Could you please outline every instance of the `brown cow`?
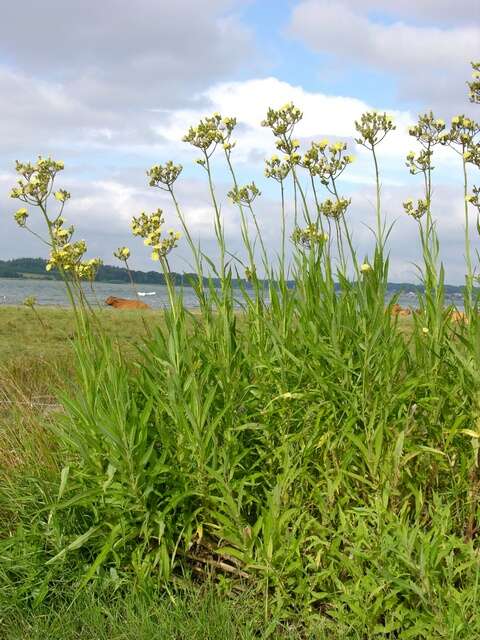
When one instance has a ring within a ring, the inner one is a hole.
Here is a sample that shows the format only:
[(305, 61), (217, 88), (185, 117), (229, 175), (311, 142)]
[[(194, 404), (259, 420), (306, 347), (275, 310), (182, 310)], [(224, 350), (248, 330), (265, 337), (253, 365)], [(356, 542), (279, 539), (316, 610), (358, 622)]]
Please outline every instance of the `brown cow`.
[(465, 313), (461, 311), (452, 311), (450, 317), (453, 322), (465, 323), (469, 323)]
[(396, 316), (407, 316), (411, 315), (412, 312), (410, 308), (403, 308), (397, 303), (392, 306), (391, 311), (391, 315)]
[(150, 309), (151, 307), (147, 304), (143, 302), (136, 300), (126, 299), (110, 296), (105, 301), (106, 304), (111, 306), (117, 309)]

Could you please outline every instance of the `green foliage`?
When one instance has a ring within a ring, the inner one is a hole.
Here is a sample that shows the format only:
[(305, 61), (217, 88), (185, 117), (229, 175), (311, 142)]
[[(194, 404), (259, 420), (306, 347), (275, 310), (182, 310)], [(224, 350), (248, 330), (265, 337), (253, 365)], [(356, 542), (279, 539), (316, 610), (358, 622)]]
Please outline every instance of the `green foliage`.
[[(262, 636), (279, 637), (293, 624), (301, 637), (358, 638), (478, 638), (480, 631), (478, 612), (480, 504), (480, 323), (470, 255), (467, 251), (466, 314), (455, 323), (451, 309), (445, 309), (443, 269), (432, 211), (432, 149), (443, 124), (427, 113), (411, 131), (426, 151), (419, 161), (409, 155), (409, 166), (426, 178), (423, 215), (410, 213), (418, 224), (423, 292), (409, 334), (401, 330), (391, 302), (384, 308), (390, 261), (386, 249), (389, 233), (383, 213), (376, 148), (395, 127), (387, 114), (365, 114), (357, 124), (360, 140), (372, 153), (376, 183), (376, 248), (359, 262), (345, 215), (351, 202), (338, 194), (338, 180), (351, 161), (344, 143), (319, 142), (305, 160), (293, 135), (302, 113), (290, 103), (278, 110), (270, 109), (263, 124), (272, 129), (284, 164), (271, 159), (266, 171), (280, 183), (282, 237), (285, 242), (285, 180), (290, 179), (295, 192), (294, 259), (288, 271), (283, 246), (276, 266), (268, 259), (254, 208), (262, 198), (256, 185), (238, 185), (232, 158), (234, 119), (215, 114), (190, 130), (184, 139), (200, 150), (212, 200), (214, 227), (220, 254), (218, 266), (194, 244), (173, 187), (182, 169), (170, 162), (148, 171), (149, 182), (169, 192), (199, 272), (193, 281), (200, 311), (189, 313), (170, 274), (166, 257), (178, 238), (161, 245), (162, 212), (133, 220), (137, 231), (158, 252), (171, 300), (163, 323), (144, 338), (132, 365), (98, 321), (98, 317), (80, 304), (75, 349), (75, 390), (62, 393), (63, 412), (50, 423), (59, 449), (40, 473), (14, 475), (1, 494), (0, 507), (8, 525), (0, 545), (0, 596), (3, 609), (13, 616), (20, 606), (34, 611), (53, 604), (61, 591), (75, 593), (77, 598), (106, 590), (124, 594), (132, 585), (143, 593), (165, 592), (175, 599), (174, 586), (185, 577), (213, 584), (225, 593), (247, 592), (262, 612)], [(233, 182), (231, 197), (239, 207), (245, 264), (251, 288), (232, 286), (238, 273), (230, 260), (210, 159), (222, 152)], [(473, 146), (475, 125), (470, 122), (467, 143)], [(257, 279), (258, 252), (266, 277)], [(309, 200), (303, 180), (306, 174), (314, 202)], [(328, 191), (327, 201), (316, 198), (322, 188)], [(449, 139), (460, 135), (455, 121)], [(289, 273), (296, 287), (286, 286)]]

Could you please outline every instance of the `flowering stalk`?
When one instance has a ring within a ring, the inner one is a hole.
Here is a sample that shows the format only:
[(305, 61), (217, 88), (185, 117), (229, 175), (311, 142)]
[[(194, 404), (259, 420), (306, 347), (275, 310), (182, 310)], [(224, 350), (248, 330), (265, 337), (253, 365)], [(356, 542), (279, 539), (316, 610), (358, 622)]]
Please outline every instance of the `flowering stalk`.
[[(64, 164), (48, 158), (44, 158), (40, 156), (35, 164), (29, 163), (16, 162), (16, 170), (20, 177), (17, 181), (17, 185), (11, 190), (11, 197), (39, 209), (47, 227), (48, 237), (44, 238), (32, 230), (27, 223), (30, 213), (26, 207), (19, 208), (14, 216), (15, 220), (20, 227), (24, 228), (37, 237), (50, 248), (50, 255), (46, 268), (47, 272), (54, 268), (58, 270), (65, 284), (68, 296), (77, 320), (84, 328), (85, 319), (81, 311), (85, 307), (89, 307), (81, 284), (82, 280), (93, 281), (101, 262), (98, 258), (83, 260), (87, 249), (85, 241), (72, 241), (74, 226), (66, 227), (62, 213), (66, 203), (70, 198), (70, 193), (61, 188), (53, 192), (55, 180), (58, 173), (64, 169)], [(59, 205), (59, 210), (55, 216), (49, 215), (48, 202), (52, 194)], [(75, 291), (80, 303), (80, 314), (78, 311), (75, 296)]]
[[(329, 235), (331, 232), (331, 221), (334, 220), (337, 240), (337, 244), (342, 272), (346, 274), (347, 266), (343, 244), (342, 225), (350, 250), (355, 270), (357, 271), (357, 266), (350, 235), (345, 219), (346, 211), (352, 200), (340, 196), (337, 187), (337, 181), (349, 164), (353, 163), (354, 157), (346, 154), (347, 144), (343, 142), (329, 143), (327, 139), (317, 142), (312, 142), (310, 147), (303, 156), (301, 163), (309, 172), (311, 180), (317, 212), (317, 220), (323, 231), (322, 217), (324, 216), (328, 222)], [(319, 202), (315, 185), (315, 177), (319, 180), (322, 185), (334, 199), (329, 198), (323, 202)], [(327, 257), (330, 259), (330, 250)]]
[[(417, 123), (409, 128), (409, 134), (417, 140), (421, 146), (421, 150), (418, 154), (411, 150), (406, 156), (406, 165), (411, 175), (423, 175), (425, 197), (418, 200), (416, 207), (411, 198), (403, 203), (406, 213), (415, 219), (418, 225), (425, 268), (423, 275), (424, 289), (424, 295), (419, 297), (419, 304), (424, 320), (431, 329), (430, 335), (432, 340), (438, 345), (442, 339), (444, 328), (444, 271), (443, 266), (439, 261), (439, 244), (432, 216), (431, 206), (432, 202), (432, 172), (434, 168), (432, 162), (434, 147), (445, 141), (445, 121), (436, 118), (431, 111), (419, 116)], [(425, 218), (425, 229), (422, 222)]]
[(379, 168), (376, 149), (379, 144), (384, 140), (388, 133), (396, 129), (391, 116), (385, 113), (381, 114), (376, 112), (367, 112), (361, 115), (360, 120), (355, 122), (355, 128), (360, 135), (355, 141), (360, 145), (371, 151), (374, 163), (376, 191), (377, 243), (379, 254), (382, 258), (386, 238), (385, 235), (385, 223), (382, 219), (381, 212), (381, 188)]
[(462, 160), (463, 182), (464, 222), (464, 230), (465, 256), (467, 269), (464, 301), (466, 314), (470, 316), (473, 306), (473, 291), (474, 273), (471, 252), (470, 227), (468, 193), (468, 183), (467, 164), (471, 159), (472, 152), (471, 150), (475, 145), (476, 139), (480, 131), (480, 125), (470, 118), (463, 115), (457, 115), (452, 118), (450, 132), (444, 135), (442, 139), (443, 144), (450, 146), (456, 153), (460, 155)]
[(184, 141), (198, 148), (202, 152), (202, 157), (197, 160), (197, 164), (204, 168), (208, 177), (209, 190), (215, 214), (214, 219), (214, 227), (220, 251), (220, 278), (222, 285), (222, 291), (226, 274), (225, 255), (225, 241), (219, 206), (216, 197), (213, 182), (210, 160), (217, 147), (223, 140), (223, 135), (219, 127), (222, 120), (220, 114), (215, 113), (210, 117), (203, 119), (196, 127), (191, 127), (187, 133), (183, 138)]
[(37, 300), (35, 296), (29, 296), (23, 300), (23, 305), (28, 308), (31, 309), (43, 329), (45, 330), (48, 328), (47, 326), (38, 312), (36, 307), (37, 303)]

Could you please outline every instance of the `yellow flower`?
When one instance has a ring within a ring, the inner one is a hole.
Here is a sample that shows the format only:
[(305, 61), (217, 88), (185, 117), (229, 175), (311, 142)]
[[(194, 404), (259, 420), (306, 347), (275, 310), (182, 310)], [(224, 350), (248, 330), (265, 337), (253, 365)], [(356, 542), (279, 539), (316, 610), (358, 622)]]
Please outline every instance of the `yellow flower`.
[(429, 328), (427, 327), (423, 327), (422, 329), (422, 333), (425, 335), (429, 334)]
[(372, 269), (371, 265), (369, 263), (365, 262), (360, 267), (360, 271), (363, 273), (367, 273), (371, 271)]
[(26, 225), (26, 223), (28, 216), (28, 212), (26, 208), (21, 208), (17, 210), (18, 211), (14, 214), (14, 218), (18, 225), (22, 227)]
[(130, 255), (130, 251), (127, 247), (123, 246), (118, 248), (117, 251), (115, 251), (113, 255), (119, 259), (120, 260), (125, 262), (129, 259)]

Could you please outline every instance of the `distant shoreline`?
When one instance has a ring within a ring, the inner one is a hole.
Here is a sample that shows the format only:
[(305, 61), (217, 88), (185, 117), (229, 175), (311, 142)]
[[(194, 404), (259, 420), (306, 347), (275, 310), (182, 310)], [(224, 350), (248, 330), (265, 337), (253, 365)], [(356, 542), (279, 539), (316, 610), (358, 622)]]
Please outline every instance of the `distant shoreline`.
[[(47, 273), (45, 269), (47, 262), (44, 258), (19, 258), (5, 261), (0, 260), (0, 279), (17, 280), (23, 281), (32, 279), (42, 281), (61, 282), (61, 274)], [(95, 283), (118, 285), (130, 285), (130, 276), (126, 268), (109, 265), (102, 265), (99, 269)], [(136, 286), (165, 286), (166, 282), (163, 274), (156, 271), (150, 271), (130, 270)], [(405, 294), (414, 293), (423, 293), (423, 286), (405, 282), (400, 283), (388, 282), (388, 293), (400, 292)], [(171, 276), (175, 285), (187, 287), (191, 287), (191, 281), (199, 276), (192, 273), (181, 273), (172, 272)], [(445, 294), (462, 294), (464, 289), (463, 285), (452, 285), (444, 284)], [(242, 286), (251, 289), (251, 283), (243, 279), (233, 279), (232, 283), (235, 288)], [(294, 288), (294, 281), (287, 281), (288, 288)], [(218, 278), (213, 278), (214, 284), (219, 283)], [(208, 284), (208, 279), (204, 277), (204, 283)]]

